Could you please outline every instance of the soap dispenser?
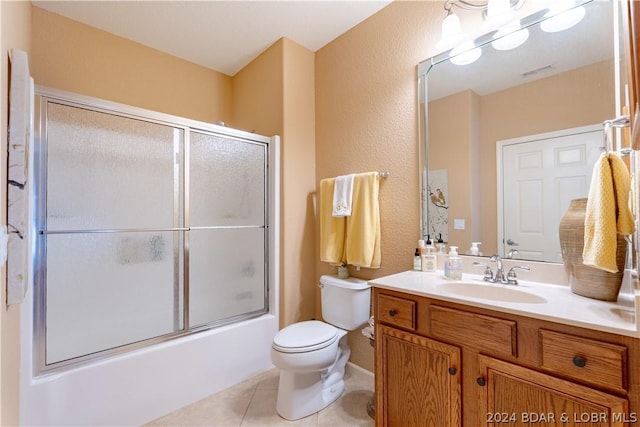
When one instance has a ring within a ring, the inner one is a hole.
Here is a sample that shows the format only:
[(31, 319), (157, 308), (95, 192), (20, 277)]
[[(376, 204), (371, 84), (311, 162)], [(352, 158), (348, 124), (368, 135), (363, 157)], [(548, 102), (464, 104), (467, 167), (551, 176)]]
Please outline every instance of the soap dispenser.
[(482, 243), (480, 242), (472, 242), (468, 254), (474, 256), (480, 256), (481, 254), (479, 250), (479, 245)]
[(450, 249), (447, 260), (445, 262), (445, 278), (452, 280), (461, 280), (462, 276), (462, 260), (457, 252), (457, 246), (451, 246)]

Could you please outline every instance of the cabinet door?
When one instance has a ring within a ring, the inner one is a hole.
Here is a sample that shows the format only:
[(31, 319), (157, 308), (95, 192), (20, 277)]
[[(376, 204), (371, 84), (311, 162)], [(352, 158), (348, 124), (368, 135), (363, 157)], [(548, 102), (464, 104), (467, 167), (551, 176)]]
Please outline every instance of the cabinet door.
[(377, 402), (376, 421), (378, 426), (397, 427), (418, 426), (444, 427), (461, 425), (461, 385), (460, 348), (381, 325), (376, 327), (376, 390)]
[(622, 426), (632, 421), (631, 416), (628, 412), (628, 400), (621, 398), (539, 372), (481, 355), (479, 359), (480, 376), (477, 381), (479, 386), (485, 389), (479, 395), (478, 426), (508, 425), (513, 426), (548, 425), (577, 426)]

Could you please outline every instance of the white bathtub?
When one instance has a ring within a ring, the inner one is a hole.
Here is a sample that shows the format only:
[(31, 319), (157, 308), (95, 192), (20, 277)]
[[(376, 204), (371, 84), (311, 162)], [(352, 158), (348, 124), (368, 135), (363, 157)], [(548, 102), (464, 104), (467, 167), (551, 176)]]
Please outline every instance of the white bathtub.
[(273, 337), (278, 330), (278, 319), (271, 314), (210, 330), (131, 352), (67, 371), (38, 378), (32, 380), (31, 333), (24, 333), (31, 327), (29, 295), (22, 312), (22, 347), (20, 413), (20, 425), (57, 426), (101, 426), (141, 425), (273, 367), (270, 360), (270, 348)]

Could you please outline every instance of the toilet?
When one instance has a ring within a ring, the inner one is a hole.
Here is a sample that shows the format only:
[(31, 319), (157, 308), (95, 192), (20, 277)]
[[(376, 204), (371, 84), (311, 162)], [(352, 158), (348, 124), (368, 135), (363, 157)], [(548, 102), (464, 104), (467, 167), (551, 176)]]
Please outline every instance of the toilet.
[(347, 344), (347, 333), (358, 328), (368, 321), (370, 309), (370, 285), (364, 280), (354, 278), (340, 279), (334, 276), (324, 275), (320, 279), (322, 316), (325, 322), (313, 320), (299, 322), (288, 326), (278, 332), (274, 338), (271, 351), (272, 362), (280, 371), (276, 408), (279, 415), (288, 420), (297, 420), (319, 411), (336, 400), (344, 390), (344, 370), (350, 355), (350, 350)]

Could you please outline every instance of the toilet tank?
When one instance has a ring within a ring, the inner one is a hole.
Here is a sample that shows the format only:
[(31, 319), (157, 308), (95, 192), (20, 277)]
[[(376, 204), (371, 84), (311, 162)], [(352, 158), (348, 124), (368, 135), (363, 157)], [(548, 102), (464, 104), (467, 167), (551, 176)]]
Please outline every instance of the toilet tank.
[(367, 281), (355, 278), (340, 279), (335, 276), (323, 275), (320, 279), (322, 316), (324, 321), (342, 329), (351, 331), (366, 323), (369, 318), (370, 308), (370, 300), (371, 288)]

